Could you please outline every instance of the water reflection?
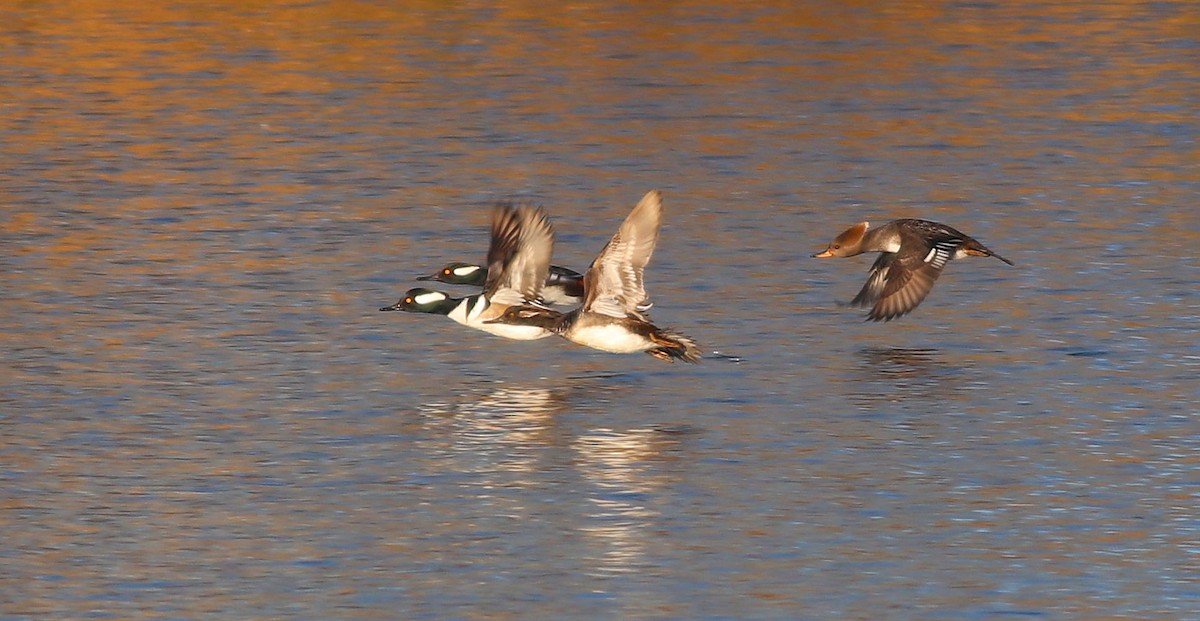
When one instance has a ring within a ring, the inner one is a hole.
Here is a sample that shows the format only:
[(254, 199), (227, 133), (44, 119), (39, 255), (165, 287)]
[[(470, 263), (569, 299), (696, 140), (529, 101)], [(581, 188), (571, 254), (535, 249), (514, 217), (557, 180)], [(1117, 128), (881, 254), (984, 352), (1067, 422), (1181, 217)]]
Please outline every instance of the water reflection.
[[(549, 430), (554, 426), (554, 416), (567, 407), (570, 388), (502, 386), (489, 390), (481, 396), (453, 404), (434, 402), (424, 404), (419, 408), (431, 437), (444, 439), (451, 444), (443, 449), (455, 457), (457, 468), (470, 472), (528, 472), (535, 469), (535, 447), (554, 442)], [(465, 396), (474, 396), (469, 391)]]
[(917, 377), (927, 375), (933, 366), (946, 366), (938, 359), (939, 350), (931, 348), (913, 348), (897, 347), (875, 348), (863, 348), (859, 353), (865, 368), (869, 368), (877, 373), (900, 378)]
[[(85, 0), (0, 4), (6, 175), (0, 186), (0, 270), (5, 276), (1, 339), (11, 362), (0, 378), (0, 476), (7, 484), (4, 599), (11, 616), (55, 618), (177, 616), (348, 618), (991, 618), (997, 616), (1194, 618), (1195, 505), (1198, 270), (1196, 60), (1195, 3), (576, 3), (553, 12), (538, 3), (210, 2), (119, 3)], [(361, 304), (408, 288), (413, 266), (481, 255), (482, 206), (503, 195), (545, 202), (560, 232), (555, 260), (582, 268), (612, 233), (596, 225), (636, 187), (668, 191), (668, 217), (649, 277), (664, 318), (749, 362), (688, 368), (571, 350), (559, 343), (507, 344), (419, 322), (386, 322)], [(815, 265), (798, 257), (850, 222), (907, 215), (959, 223), (1019, 261), (1020, 270), (952, 269), (919, 317), (882, 327), (831, 313), (864, 265)], [(707, 430), (701, 442), (656, 430), (681, 420)], [(629, 376), (570, 378), (579, 369), (631, 369)]]
[(948, 364), (939, 350), (930, 348), (887, 347), (883, 348), (871, 347), (860, 350), (858, 364), (854, 370), (854, 380), (848, 383), (851, 393), (859, 405), (919, 401), (926, 402), (933, 401), (937, 402), (955, 399), (962, 388), (964, 367)]
[(606, 428), (598, 428), (577, 438), (572, 444), (578, 455), (580, 472), (594, 488), (587, 499), (592, 508), (582, 529), (585, 535), (595, 542), (599, 550), (590, 571), (601, 575), (634, 572), (645, 565), (647, 538), (658, 512), (649, 506), (649, 499), (669, 482), (669, 477), (657, 467), (665, 450), (677, 444), (677, 439), (663, 431), (646, 428), (620, 431)]
[[(589, 559), (586, 572), (598, 576), (624, 575), (646, 565), (647, 546), (659, 513), (654, 507), (656, 493), (670, 485), (671, 477), (663, 467), (665, 454), (677, 448), (684, 433), (647, 426), (623, 429), (612, 426), (612, 419), (596, 415), (595, 407), (608, 408), (604, 394), (628, 385), (630, 377), (616, 373), (567, 377), (557, 386), (483, 385), (462, 394), (462, 400), (456, 403), (426, 402), (419, 409), (429, 448), (443, 471), (457, 475), (474, 500), (461, 518), (479, 525), (479, 537), (495, 537), (495, 533), (529, 520), (545, 521), (581, 546), (574, 556)], [(604, 421), (604, 426), (593, 426), (593, 421)]]

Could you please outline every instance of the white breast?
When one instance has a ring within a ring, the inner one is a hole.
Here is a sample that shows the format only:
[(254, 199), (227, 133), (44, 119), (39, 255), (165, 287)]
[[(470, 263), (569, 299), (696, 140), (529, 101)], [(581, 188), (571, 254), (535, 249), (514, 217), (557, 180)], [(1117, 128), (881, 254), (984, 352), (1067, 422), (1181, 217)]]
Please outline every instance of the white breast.
[(486, 320), (499, 316), (502, 307), (491, 307), (483, 296), (469, 296), (446, 316), (460, 324), (508, 339), (517, 340), (534, 340), (544, 338), (553, 334), (541, 327), (485, 323)]
[(496, 324), (476, 323), (469, 326), (495, 335), (514, 340), (534, 340), (544, 338), (551, 335), (551, 332), (542, 328), (534, 326), (522, 326), (502, 324)]
[(461, 301), (447, 316), (454, 321), (463, 325), (471, 326), (471, 321), (470, 317), (472, 314), (473, 306), (478, 307), (486, 304), (481, 296), (468, 296)]
[(640, 335), (630, 332), (615, 324), (585, 327), (571, 332), (568, 336), (569, 340), (578, 344), (595, 349), (612, 353), (633, 353), (645, 351), (655, 346), (653, 342)]

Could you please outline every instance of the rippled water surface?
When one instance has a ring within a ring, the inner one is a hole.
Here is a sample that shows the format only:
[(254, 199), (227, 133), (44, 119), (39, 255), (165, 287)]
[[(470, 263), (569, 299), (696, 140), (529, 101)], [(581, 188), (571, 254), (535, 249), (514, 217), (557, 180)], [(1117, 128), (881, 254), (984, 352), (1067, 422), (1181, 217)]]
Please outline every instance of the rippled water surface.
[[(1200, 619), (1200, 266), (1199, 17), (1192, 2), (644, 3), (100, 2), (13, 3), (0, 9), (0, 344), (5, 352), (0, 383), (0, 618), (793, 619)], [(698, 367), (595, 352), (556, 339), (511, 343), (432, 316), (377, 311), (445, 261), (483, 259), (489, 204), (508, 197), (544, 203), (559, 233), (554, 262), (583, 270), (643, 192), (663, 189), (667, 218), (647, 279), (656, 321), (695, 336), (710, 356)], [(904, 216), (934, 219), (964, 230), (1017, 264), (977, 258), (953, 262), (917, 312), (888, 324), (865, 323), (863, 311), (838, 306), (858, 292), (872, 258), (810, 259), (849, 224)]]

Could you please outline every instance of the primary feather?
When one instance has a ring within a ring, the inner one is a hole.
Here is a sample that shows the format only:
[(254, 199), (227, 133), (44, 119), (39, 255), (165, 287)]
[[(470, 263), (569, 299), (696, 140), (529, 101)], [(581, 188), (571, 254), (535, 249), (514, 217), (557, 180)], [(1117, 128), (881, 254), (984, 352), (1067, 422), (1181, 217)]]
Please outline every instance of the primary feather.
[(661, 226), (662, 214), (661, 192), (654, 190), (646, 194), (626, 218), (616, 233), (593, 262), (584, 277), (585, 298), (583, 305), (583, 312), (595, 312), (614, 317), (624, 317), (630, 315), (642, 317), (638, 307), (647, 301), (643, 277), (645, 268), (653, 254)]

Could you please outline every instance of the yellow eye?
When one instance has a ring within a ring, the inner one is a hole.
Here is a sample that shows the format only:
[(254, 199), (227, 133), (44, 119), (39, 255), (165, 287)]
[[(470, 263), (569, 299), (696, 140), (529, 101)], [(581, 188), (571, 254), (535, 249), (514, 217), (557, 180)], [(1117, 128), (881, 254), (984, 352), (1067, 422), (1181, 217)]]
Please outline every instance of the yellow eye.
[(444, 275), (450, 275), (452, 272), (452, 270), (448, 269), (444, 269), (443, 272)]
[(408, 297), (404, 299), (406, 304), (410, 304), (414, 302), (414, 300), (412, 297)]

